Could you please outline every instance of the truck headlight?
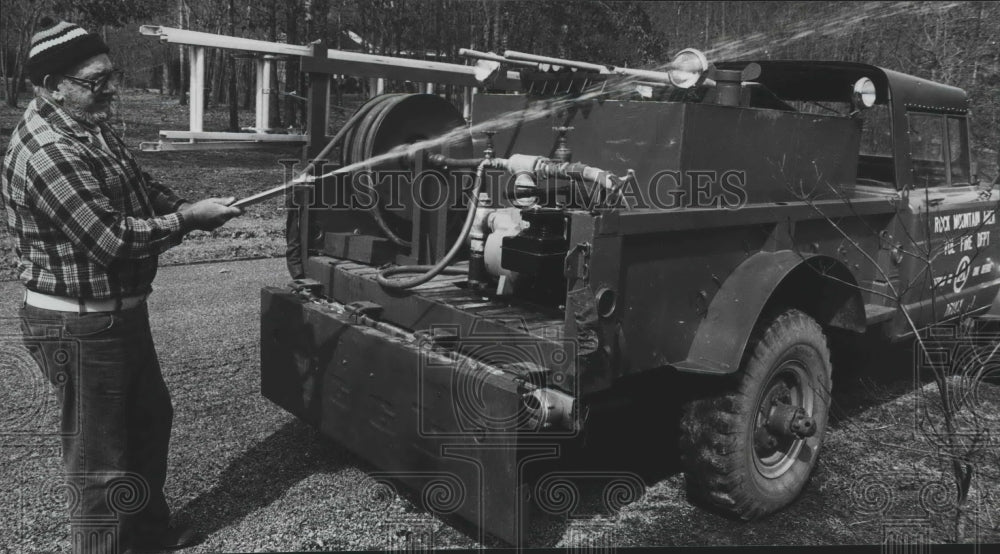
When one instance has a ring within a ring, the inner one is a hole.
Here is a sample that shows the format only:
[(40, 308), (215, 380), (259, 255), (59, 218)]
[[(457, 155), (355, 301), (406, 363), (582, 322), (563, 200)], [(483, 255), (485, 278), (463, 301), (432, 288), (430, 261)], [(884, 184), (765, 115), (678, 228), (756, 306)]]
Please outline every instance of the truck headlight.
[(668, 77), (672, 85), (684, 89), (694, 86), (708, 68), (708, 64), (706, 56), (700, 51), (696, 49), (689, 48), (678, 52), (668, 66)]
[(876, 89), (872, 80), (864, 76), (856, 82), (853, 87), (852, 100), (856, 109), (864, 109), (872, 107), (876, 101)]

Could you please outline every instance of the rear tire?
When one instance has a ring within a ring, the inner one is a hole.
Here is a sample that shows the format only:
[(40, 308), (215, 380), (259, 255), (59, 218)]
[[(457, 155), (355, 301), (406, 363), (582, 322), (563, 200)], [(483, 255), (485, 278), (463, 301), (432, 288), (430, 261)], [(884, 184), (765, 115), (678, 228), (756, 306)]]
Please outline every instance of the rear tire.
[[(831, 381), (830, 353), (822, 330), (815, 320), (799, 310), (790, 309), (760, 327), (736, 382), (716, 392), (688, 402), (684, 409), (681, 425), (681, 458), (685, 468), (688, 491), (692, 498), (722, 512), (748, 520), (774, 512), (791, 503), (806, 484), (817, 460), (829, 412)], [(774, 427), (783, 419), (775, 415), (799, 407), (811, 421), (799, 418), (798, 433), (779, 431)], [(803, 434), (812, 422), (815, 432), (810, 437)]]

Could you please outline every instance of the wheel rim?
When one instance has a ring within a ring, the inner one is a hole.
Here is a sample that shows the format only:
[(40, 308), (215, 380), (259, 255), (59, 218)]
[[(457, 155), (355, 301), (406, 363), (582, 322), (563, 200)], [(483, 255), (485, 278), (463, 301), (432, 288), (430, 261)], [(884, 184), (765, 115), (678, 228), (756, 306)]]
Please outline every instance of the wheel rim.
[[(782, 403), (803, 409), (807, 415), (812, 416), (815, 402), (815, 392), (811, 384), (810, 373), (804, 360), (794, 355), (783, 360), (764, 387), (757, 406), (754, 424), (752, 431), (754, 444), (753, 453), (754, 464), (758, 473), (765, 478), (774, 479), (780, 478), (791, 470), (807, 445), (808, 438), (800, 438), (776, 436), (767, 430), (769, 415), (775, 403)], [(775, 440), (770, 445), (764, 439), (768, 437)]]

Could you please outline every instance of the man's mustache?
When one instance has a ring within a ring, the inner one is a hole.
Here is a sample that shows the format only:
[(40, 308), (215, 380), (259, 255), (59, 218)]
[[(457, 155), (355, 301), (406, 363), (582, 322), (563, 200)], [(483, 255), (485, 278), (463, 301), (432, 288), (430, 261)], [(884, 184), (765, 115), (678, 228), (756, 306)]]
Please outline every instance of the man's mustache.
[(94, 103), (89, 107), (88, 111), (101, 111), (101, 112), (110, 110), (114, 106), (114, 102), (116, 99), (116, 95), (109, 95), (96, 98)]

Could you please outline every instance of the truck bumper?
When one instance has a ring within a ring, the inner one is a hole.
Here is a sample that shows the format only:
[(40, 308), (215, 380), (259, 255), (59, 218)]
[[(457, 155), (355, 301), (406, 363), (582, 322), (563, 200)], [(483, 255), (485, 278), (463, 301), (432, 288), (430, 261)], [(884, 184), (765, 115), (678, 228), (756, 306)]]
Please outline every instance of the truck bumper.
[(510, 544), (521, 544), (534, 504), (528, 499), (533, 470), (557, 457), (561, 440), (532, 429), (524, 414), (524, 382), (513, 375), (470, 362), (460, 356), (448, 356), (422, 345), (352, 321), (351, 316), (282, 289), (262, 289), (261, 334), (261, 394), (380, 468), (372, 477), (391, 482), (400, 482), (416, 491), (429, 511), (442, 516), (457, 516)]

